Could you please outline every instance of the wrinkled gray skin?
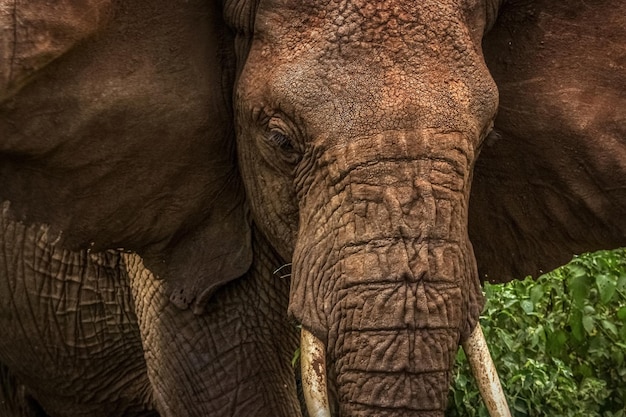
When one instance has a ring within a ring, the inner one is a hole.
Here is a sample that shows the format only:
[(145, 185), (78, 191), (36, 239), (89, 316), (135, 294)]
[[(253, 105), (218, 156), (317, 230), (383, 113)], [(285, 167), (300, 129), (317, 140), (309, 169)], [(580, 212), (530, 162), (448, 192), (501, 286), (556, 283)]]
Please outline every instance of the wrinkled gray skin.
[[(0, 381), (10, 381), (0, 393), (0, 410), (11, 416), (149, 416), (156, 410), (163, 416), (300, 416), (290, 359), (296, 343), (287, 312), (326, 344), (332, 408), (340, 416), (443, 416), (456, 346), (471, 333), (483, 305), (479, 277), (495, 280), (538, 273), (564, 262), (575, 252), (626, 245), (626, 175), (624, 50), (626, 5), (623, 1), (478, 1), (348, 1), (224, 0), (219, 11), (216, 2), (60, 1), (50, 10), (35, 0), (26, 5), (0, 0), (1, 38), (0, 83), (0, 329)], [(280, 265), (293, 262), (291, 283), (271, 274)]]
[[(215, 299), (200, 317), (172, 306), (163, 282), (153, 278), (136, 255), (124, 255), (114, 250), (97, 253), (64, 251), (48, 243), (48, 231), (25, 227), (3, 217), (0, 221), (3, 238), (0, 249), (7, 267), (0, 283), (0, 321), (3, 330), (0, 345), (2, 360), (8, 367), (3, 381), (4, 394), (0, 393), (0, 415), (8, 417), (83, 416), (157, 416), (156, 409), (164, 416), (241, 415), (298, 415), (300, 407), (295, 396), (294, 375), (289, 362), (295, 349), (294, 326), (285, 320), (288, 281), (275, 278), (268, 267), (278, 262), (271, 253), (259, 250), (253, 268), (234, 285), (227, 285), (215, 294)], [(155, 325), (156, 316), (162, 325)]]

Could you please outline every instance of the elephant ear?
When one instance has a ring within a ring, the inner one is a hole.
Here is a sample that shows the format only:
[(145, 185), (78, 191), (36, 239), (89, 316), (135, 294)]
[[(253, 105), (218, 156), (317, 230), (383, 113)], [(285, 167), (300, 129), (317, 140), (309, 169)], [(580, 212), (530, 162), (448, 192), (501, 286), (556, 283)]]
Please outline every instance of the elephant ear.
[(240, 188), (229, 185), (216, 200), (211, 212), (203, 223), (177, 241), (169, 252), (166, 259), (167, 269), (166, 278), (170, 294), (170, 301), (182, 310), (191, 307), (196, 314), (201, 314), (208, 300), (218, 288), (246, 273), (252, 262), (251, 230), (247, 207), (243, 200), (243, 192), (237, 192)]
[(483, 48), (486, 61), (500, 91), (500, 103), (494, 131), (487, 138), (475, 167), (470, 204), (469, 230), (482, 277), (491, 281), (503, 281), (546, 272), (569, 261), (572, 255), (588, 251), (626, 246), (626, 68), (626, 2), (620, 0), (514, 1), (505, 2), (495, 25), (484, 38)]
[[(250, 269), (253, 259), (251, 218), (246, 200), (246, 195), (239, 171), (236, 166), (236, 156), (234, 132), (232, 128), (232, 116), (229, 111), (227, 122), (220, 120), (216, 125), (227, 125), (226, 132), (211, 135), (204, 139), (203, 146), (211, 150), (210, 154), (213, 159), (205, 161), (213, 175), (211, 182), (206, 187), (212, 197), (201, 215), (202, 221), (182, 233), (182, 237), (174, 239), (164, 260), (166, 267), (165, 276), (171, 302), (181, 309), (192, 308), (195, 314), (202, 314), (208, 301), (215, 291), (229, 282), (243, 276)], [(228, 70), (223, 74), (222, 85), (233, 86), (235, 81), (235, 43), (229, 31), (221, 27), (217, 38), (222, 42), (220, 61)], [(231, 109), (232, 105), (231, 88), (227, 88), (221, 103)]]
[(0, 101), (14, 94), (30, 80), (43, 67), (69, 50), (77, 43), (95, 33), (108, 22), (111, 16), (111, 0), (64, 0), (52, 2), (41, 0), (16, 1), (0, 0)]

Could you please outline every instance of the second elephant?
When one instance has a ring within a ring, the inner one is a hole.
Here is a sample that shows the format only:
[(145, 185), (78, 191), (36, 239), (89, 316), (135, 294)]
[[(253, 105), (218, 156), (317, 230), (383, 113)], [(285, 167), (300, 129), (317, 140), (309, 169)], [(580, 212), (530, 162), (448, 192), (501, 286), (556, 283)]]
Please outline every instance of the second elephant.
[(67, 417), (197, 416), (270, 415), (289, 417), (300, 414), (291, 359), (297, 344), (296, 329), (286, 316), (289, 283), (271, 274), (281, 260), (251, 227), (235, 162), (231, 96), (233, 77), (233, 40), (221, 17), (219, 4), (203, 1), (67, 1), (0, 2), (0, 359), (10, 384), (3, 388), (3, 415)]

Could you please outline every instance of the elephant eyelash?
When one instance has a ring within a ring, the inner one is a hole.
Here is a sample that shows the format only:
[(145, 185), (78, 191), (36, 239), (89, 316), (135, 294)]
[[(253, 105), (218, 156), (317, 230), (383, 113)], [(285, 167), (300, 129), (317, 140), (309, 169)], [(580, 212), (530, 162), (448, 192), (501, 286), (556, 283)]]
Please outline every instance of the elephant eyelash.
[(271, 130), (266, 139), (273, 148), (281, 150), (279, 151), (277, 156), (275, 153), (269, 157), (274, 161), (278, 159), (292, 166), (297, 164), (301, 160), (301, 155), (296, 149), (290, 137), (281, 131), (275, 130)]
[(291, 139), (286, 135), (282, 132), (274, 130), (269, 133), (268, 140), (275, 146), (283, 150), (293, 150), (293, 145)]
[(295, 165), (300, 161), (301, 157), (300, 151), (298, 146), (297, 137), (292, 134), (294, 126), (284, 114), (275, 113), (270, 117), (265, 126), (266, 132), (264, 136), (265, 143), (274, 149), (279, 151), (277, 155), (274, 153), (268, 156), (273, 159), (278, 155), (278, 159), (290, 165)]

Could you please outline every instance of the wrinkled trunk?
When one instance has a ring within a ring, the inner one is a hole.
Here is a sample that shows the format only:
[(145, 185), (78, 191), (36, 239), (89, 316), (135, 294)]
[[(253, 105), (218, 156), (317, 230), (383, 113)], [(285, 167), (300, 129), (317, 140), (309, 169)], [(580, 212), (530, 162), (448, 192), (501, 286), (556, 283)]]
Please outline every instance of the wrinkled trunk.
[(466, 284), (469, 280), (467, 271), (472, 267), (464, 260), (463, 253), (468, 249), (452, 243), (421, 244), (402, 240), (379, 247), (354, 247), (356, 253), (341, 260), (341, 269), (355, 280), (351, 284), (337, 290), (336, 311), (331, 311), (331, 317), (340, 319), (330, 322), (328, 344), (334, 364), (341, 415), (419, 415), (441, 415), (445, 409), (450, 382), (450, 374), (459, 342), (460, 335), (469, 319)]
[[(462, 329), (467, 318), (467, 302), (464, 298), (460, 283), (441, 275), (436, 264), (439, 260), (430, 247), (425, 259), (417, 255), (416, 265), (431, 265), (416, 273), (407, 271), (385, 275), (372, 264), (357, 278), (367, 281), (339, 290), (337, 308), (331, 315), (340, 319), (330, 324), (329, 345), (337, 374), (338, 396), (341, 406), (341, 415), (384, 415), (381, 410), (390, 410), (389, 415), (415, 415), (419, 411), (427, 415), (439, 415), (445, 410), (450, 380), (450, 374)], [(393, 246), (369, 252), (385, 263), (402, 265), (402, 255), (389, 256), (384, 252), (393, 251), (401, 252), (405, 249)], [(457, 250), (450, 248), (441, 251), (450, 255), (448, 262), (459, 265), (455, 278), (466, 279), (461, 272), (465, 267)], [(366, 282), (375, 276), (376, 282)]]
[[(306, 404), (310, 417), (331, 417), (327, 378), (326, 345), (303, 327), (301, 337), (302, 356), (301, 360), (303, 391)], [(464, 340), (462, 345), (484, 401), (490, 417), (512, 417), (492, 359), (489, 352), (481, 327), (477, 324), (468, 339)], [(412, 415), (429, 413), (425, 410), (407, 411)]]
[(468, 337), (476, 322), (482, 306), (482, 298), (471, 246), (467, 236), (467, 203), (474, 153), (470, 142), (461, 134), (426, 134), (391, 135), (357, 140), (344, 147), (329, 150), (321, 160), (326, 170), (313, 181), (304, 195), (301, 219), (301, 230), (294, 258), (294, 274), (290, 310), (309, 329), (327, 345), (331, 389), (335, 388), (340, 416), (396, 416), (409, 415), (442, 416), (445, 410), (452, 366), (460, 340)]

